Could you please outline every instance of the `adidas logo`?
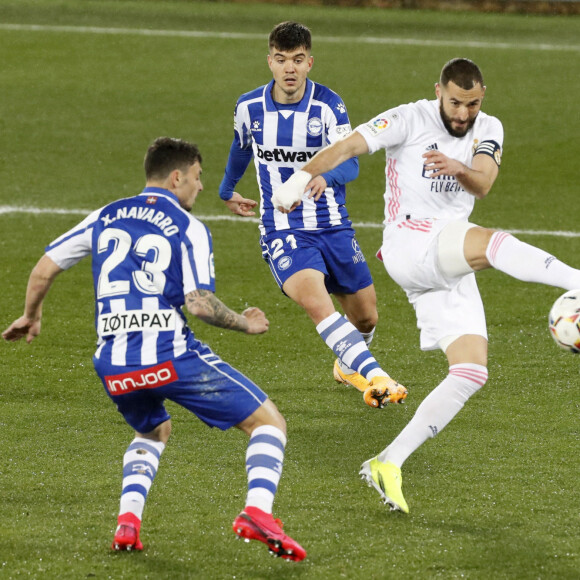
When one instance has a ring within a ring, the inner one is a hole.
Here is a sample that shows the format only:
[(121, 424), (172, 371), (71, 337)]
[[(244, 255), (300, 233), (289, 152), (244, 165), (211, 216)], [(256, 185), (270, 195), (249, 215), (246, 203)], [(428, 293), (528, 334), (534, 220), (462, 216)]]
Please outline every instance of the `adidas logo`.
[(432, 150), (438, 150), (438, 146), (437, 143), (434, 143), (426, 147), (426, 149), (427, 151)]

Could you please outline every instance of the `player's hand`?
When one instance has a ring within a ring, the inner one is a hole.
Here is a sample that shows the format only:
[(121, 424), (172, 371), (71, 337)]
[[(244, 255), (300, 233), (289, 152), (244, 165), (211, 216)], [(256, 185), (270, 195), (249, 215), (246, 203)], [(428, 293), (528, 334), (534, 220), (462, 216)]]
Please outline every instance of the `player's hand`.
[(2, 334), (2, 336), (6, 341), (15, 342), (25, 337), (28, 344), (31, 343), (34, 338), (40, 334), (41, 324), (40, 319), (36, 320), (32, 320), (28, 317), (22, 316), (11, 324)]
[(310, 189), (310, 193), (308, 195), (309, 198), (313, 198), (315, 202), (318, 201), (327, 188), (327, 183), (325, 178), (321, 176), (318, 176), (314, 178), (307, 184), (306, 189)]
[(231, 212), (237, 215), (244, 217), (250, 217), (255, 215), (255, 211), (251, 211), (257, 206), (257, 202), (254, 200), (245, 198), (235, 191), (232, 196), (229, 200), (225, 201), (225, 204)]
[(305, 171), (299, 170), (293, 174), (290, 178), (273, 192), (272, 199), (272, 203), (274, 207), (283, 213), (289, 213), (300, 205), (303, 195), (307, 188), (307, 184), (312, 180), (312, 176)]
[(261, 334), (266, 332), (269, 327), (269, 322), (265, 315), (265, 313), (256, 307), (250, 307), (243, 311), (242, 314), (248, 321), (248, 328), (244, 331), (248, 334)]
[(425, 159), (424, 164), (426, 171), (430, 172), (428, 177), (435, 178), (443, 175), (452, 176), (456, 176), (464, 172), (465, 166), (460, 162), (447, 156), (439, 151), (433, 150), (425, 153), (421, 156)]

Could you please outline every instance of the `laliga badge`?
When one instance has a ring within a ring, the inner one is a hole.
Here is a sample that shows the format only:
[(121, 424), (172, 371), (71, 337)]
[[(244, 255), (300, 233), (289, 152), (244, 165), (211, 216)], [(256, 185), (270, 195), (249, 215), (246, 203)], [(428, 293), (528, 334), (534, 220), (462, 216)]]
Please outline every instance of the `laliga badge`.
[(371, 132), (374, 135), (376, 135), (387, 129), (391, 124), (390, 119), (386, 118), (378, 118), (367, 123), (366, 126)]

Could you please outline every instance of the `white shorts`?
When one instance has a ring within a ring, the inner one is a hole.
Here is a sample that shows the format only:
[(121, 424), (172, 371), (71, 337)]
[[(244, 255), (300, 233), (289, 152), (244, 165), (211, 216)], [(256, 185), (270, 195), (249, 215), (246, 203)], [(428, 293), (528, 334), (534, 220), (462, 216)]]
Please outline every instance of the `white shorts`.
[(416, 312), (417, 325), (420, 330), (420, 345), (422, 350), (433, 350), (440, 347), (439, 342), (447, 337), (474, 334), (487, 338), (485, 314), (474, 273), (453, 277), (444, 275), (439, 266), (438, 251), (438, 237), (443, 228), (454, 220), (423, 219), (425, 220), (403, 220), (387, 225), (384, 230), (381, 251), (383, 262), (388, 273), (405, 291)]

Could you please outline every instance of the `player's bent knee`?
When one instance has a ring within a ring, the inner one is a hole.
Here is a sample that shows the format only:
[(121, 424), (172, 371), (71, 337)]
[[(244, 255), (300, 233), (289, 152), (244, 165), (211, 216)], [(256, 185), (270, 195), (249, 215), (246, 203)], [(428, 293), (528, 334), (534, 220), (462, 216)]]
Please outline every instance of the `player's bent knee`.
[(258, 427), (265, 425), (271, 425), (276, 427), (286, 434), (286, 422), (283, 416), (279, 411), (275, 404), (268, 398), (256, 411), (238, 425), (237, 427), (249, 435)]
[(376, 316), (372, 316), (360, 319), (352, 320), (349, 319), (356, 328), (363, 334), (367, 334), (373, 331), (376, 326), (378, 322), (378, 313)]
[(439, 266), (444, 275), (452, 278), (466, 275), (474, 271), (465, 258), (465, 253), (464, 248), (467, 231), (476, 226), (468, 222), (457, 221), (450, 223), (442, 229), (438, 237), (438, 256)]

